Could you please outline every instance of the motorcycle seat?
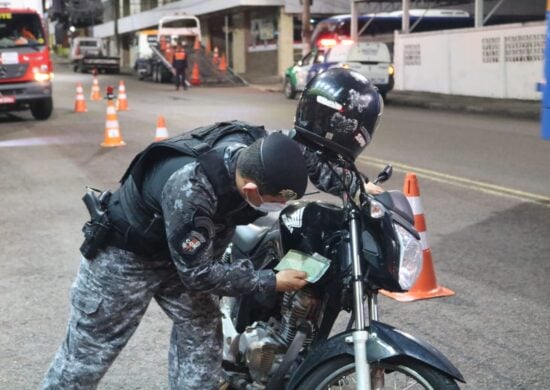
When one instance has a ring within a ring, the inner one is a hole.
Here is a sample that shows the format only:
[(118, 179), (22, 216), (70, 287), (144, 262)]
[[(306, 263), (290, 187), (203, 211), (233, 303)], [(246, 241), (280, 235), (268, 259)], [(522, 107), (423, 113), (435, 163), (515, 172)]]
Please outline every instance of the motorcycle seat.
[(234, 235), (232, 242), (242, 253), (250, 253), (262, 240), (265, 236), (272, 228), (277, 221), (278, 215), (277, 213), (271, 213), (266, 216), (260, 218), (253, 223), (248, 225), (237, 226)]

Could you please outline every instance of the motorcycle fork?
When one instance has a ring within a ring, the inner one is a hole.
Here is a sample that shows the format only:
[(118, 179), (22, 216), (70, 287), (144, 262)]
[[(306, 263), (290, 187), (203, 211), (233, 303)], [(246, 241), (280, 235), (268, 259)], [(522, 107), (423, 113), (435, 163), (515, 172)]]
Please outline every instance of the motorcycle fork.
[[(372, 390), (382, 390), (385, 388), (384, 373), (384, 368), (373, 368), (371, 371), (371, 386)], [(368, 301), (369, 325), (371, 321), (378, 321), (378, 294), (370, 292), (368, 294)]]
[[(372, 390), (377, 390), (384, 389), (384, 372), (382, 368), (373, 369), (371, 372), (367, 357), (366, 343), (368, 338), (368, 333), (365, 326), (365, 320), (363, 279), (360, 259), (359, 238), (359, 212), (355, 209), (350, 210), (350, 253), (352, 262), (353, 276), (354, 306), (354, 315), (355, 329), (353, 332), (357, 385), (357, 389)], [(376, 293), (368, 292), (368, 297), (367, 301), (368, 307), (368, 321), (378, 321), (378, 302)]]
[[(372, 390), (382, 390), (385, 388), (384, 373), (384, 368), (372, 368), (370, 378), (371, 376), (371, 384)], [(377, 297), (379, 296), (375, 293), (369, 292), (367, 294), (367, 301), (369, 317), (369, 325), (373, 320), (378, 322), (378, 302)], [(354, 318), (355, 317), (351, 316), (347, 326), (346, 331), (350, 331), (352, 329), (354, 322)]]
[(350, 237), (349, 250), (349, 254), (351, 259), (353, 274), (354, 316), (355, 328), (352, 333), (352, 337), (354, 346), (356, 373), (357, 385), (356, 389), (367, 390), (371, 390), (370, 368), (367, 358), (366, 344), (368, 337), (368, 333), (365, 326), (365, 321), (363, 281), (360, 258), (359, 240), (360, 222), (360, 214), (356, 207), (350, 207), (349, 212)]

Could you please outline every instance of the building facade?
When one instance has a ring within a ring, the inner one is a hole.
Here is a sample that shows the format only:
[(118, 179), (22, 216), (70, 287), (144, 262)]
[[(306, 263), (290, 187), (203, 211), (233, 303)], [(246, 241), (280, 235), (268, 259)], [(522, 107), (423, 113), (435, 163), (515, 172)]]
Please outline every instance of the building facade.
[[(294, 63), (301, 56), (301, 24), (304, 0), (107, 0), (103, 0), (103, 22), (92, 27), (93, 35), (105, 39), (110, 52), (121, 56), (123, 66), (132, 67), (137, 57), (135, 41), (135, 35), (137, 31), (155, 28), (161, 17), (176, 14), (187, 14), (197, 16), (201, 23), (202, 44), (219, 50), (220, 54), (225, 54), (232, 70), (252, 82), (256, 77), (281, 76), (286, 68)], [(493, 18), (511, 15), (518, 17), (523, 14), (529, 19), (530, 15), (541, 15), (544, 19), (545, 0), (531, 0), (527, 2), (503, 2), (499, 0), (484, 0), (484, 11)], [(336, 14), (345, 14), (350, 12), (350, 0), (311, 0), (310, 14), (314, 21)], [(397, 1), (370, 1), (357, 3), (359, 13), (387, 12), (402, 9), (402, 0)], [(423, 8), (438, 7), (442, 2), (423, 0), (410, 0), (411, 8)], [(453, 1), (451, 7), (463, 9), (473, 14), (475, 0)]]
[(136, 58), (134, 39), (136, 31), (154, 28), (163, 16), (178, 14), (196, 15), (201, 23), (201, 44), (213, 48), (217, 47), (220, 53), (226, 55), (229, 65), (236, 73), (252, 79), (256, 76), (278, 76), (295, 61), (295, 52), (300, 50), (300, 37), (296, 30), (301, 14), (287, 11), (284, 0), (205, 0), (199, 2), (195, 0), (109, 0), (104, 2), (104, 23), (93, 27), (93, 35), (105, 39), (111, 52), (119, 52), (124, 66), (132, 66)]

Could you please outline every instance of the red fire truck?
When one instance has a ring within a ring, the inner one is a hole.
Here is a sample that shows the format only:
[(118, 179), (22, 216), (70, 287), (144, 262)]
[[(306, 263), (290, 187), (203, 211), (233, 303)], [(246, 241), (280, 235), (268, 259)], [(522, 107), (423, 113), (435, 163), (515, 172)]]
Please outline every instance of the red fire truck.
[(31, 109), (30, 110), (35, 119), (44, 120), (50, 117), (53, 109), (52, 86), (53, 69), (48, 47), (45, 22), (42, 18), (43, 12), (42, 0), (0, 0), (0, 112)]

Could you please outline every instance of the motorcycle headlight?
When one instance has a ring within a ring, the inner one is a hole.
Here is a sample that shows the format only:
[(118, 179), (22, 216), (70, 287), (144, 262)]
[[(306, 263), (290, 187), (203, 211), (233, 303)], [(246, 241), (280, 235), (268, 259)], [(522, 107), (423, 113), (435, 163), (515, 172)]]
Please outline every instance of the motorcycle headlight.
[(395, 229), (399, 240), (400, 248), (399, 282), (399, 284), (403, 290), (409, 290), (413, 285), (420, 274), (422, 267), (422, 250), (420, 242), (413, 235), (400, 225), (394, 224)]

